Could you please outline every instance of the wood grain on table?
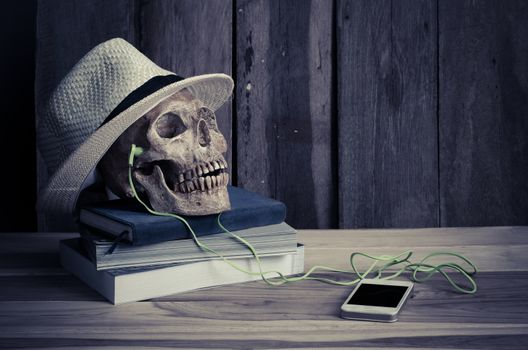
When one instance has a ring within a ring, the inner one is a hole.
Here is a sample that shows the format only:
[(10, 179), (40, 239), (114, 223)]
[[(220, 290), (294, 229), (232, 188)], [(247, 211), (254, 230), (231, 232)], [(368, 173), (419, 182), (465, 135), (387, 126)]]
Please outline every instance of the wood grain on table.
[[(316, 263), (344, 267), (351, 251), (361, 251), (376, 254), (390, 254), (413, 248), (419, 258), (434, 250), (453, 250), (465, 254), (475, 262), (481, 271), (477, 274), (478, 292), (474, 295), (456, 294), (440, 276), (427, 283), (417, 285), (415, 295), (404, 308), (397, 323), (389, 324), (342, 320), (339, 316), (339, 306), (352, 288), (334, 286), (312, 281), (304, 281), (280, 287), (269, 287), (261, 281), (207, 289), (117, 306), (113, 306), (92, 290), (60, 267), (57, 251), (59, 239), (74, 237), (76, 234), (0, 234), (0, 348), (62, 348), (81, 347), (162, 348), (173, 347), (196, 348), (259, 348), (354, 347), (502, 349), (526, 349), (528, 342), (528, 275), (528, 227), (494, 227), (490, 228), (459, 228), (392, 230), (305, 230), (299, 232), (299, 241), (306, 244), (306, 268)], [(332, 274), (333, 278), (346, 279), (345, 274)]]

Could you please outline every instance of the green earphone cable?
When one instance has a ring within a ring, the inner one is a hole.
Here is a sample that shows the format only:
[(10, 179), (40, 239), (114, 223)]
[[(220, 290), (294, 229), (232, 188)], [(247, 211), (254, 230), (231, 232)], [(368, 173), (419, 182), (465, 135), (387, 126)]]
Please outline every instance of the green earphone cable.
[[(413, 254), (410, 250), (394, 256), (385, 255), (376, 256), (358, 252), (351, 253), (350, 260), (351, 270), (347, 270), (318, 265), (314, 266), (301, 276), (293, 277), (288, 277), (277, 271), (263, 271), (260, 257), (252, 245), (245, 239), (231, 232), (223, 226), (220, 220), (221, 214), (217, 217), (218, 226), (227, 234), (247, 247), (255, 258), (259, 272), (255, 272), (247, 270), (230, 260), (220, 253), (200, 242), (191, 226), (185, 218), (175, 214), (158, 212), (152, 209), (140, 199), (133, 182), (132, 172), (134, 157), (142, 153), (142, 149), (132, 144), (128, 162), (128, 179), (134, 198), (150, 213), (154, 215), (173, 217), (183, 222), (191, 234), (195, 243), (204, 250), (216, 255), (232, 267), (241, 272), (251, 275), (260, 275), (263, 281), (271, 285), (277, 286), (285, 283), (306, 280), (315, 280), (335, 285), (348, 286), (354, 285), (372, 273), (376, 274), (375, 278), (384, 279), (390, 279), (398, 277), (406, 271), (412, 272), (411, 279), (419, 283), (429, 280), (437, 271), (451, 284), (453, 288), (462, 293), (471, 294), (477, 292), (477, 285), (472, 277), (477, 271), (476, 266), (467, 258), (460, 254), (449, 252), (434, 252), (426, 256), (417, 263), (412, 263), (410, 259)], [(312, 277), (311, 274), (319, 270), (347, 273), (353, 273), (358, 277), (354, 280), (342, 282), (322, 277)], [(456, 263), (451, 262), (434, 265), (426, 263), (429, 259), (439, 256), (448, 256), (457, 258), (469, 266), (469, 270)], [(449, 269), (459, 272), (470, 284), (470, 288), (465, 288), (451, 278), (444, 270)], [(355, 257), (364, 257), (374, 261), (365, 272), (359, 273), (355, 263)], [(400, 265), (399, 269), (387, 276), (383, 276), (387, 269)], [(280, 279), (274, 282), (270, 279)], [(423, 273), (423, 277), (418, 276)], [(383, 264), (377, 267), (379, 263)]]

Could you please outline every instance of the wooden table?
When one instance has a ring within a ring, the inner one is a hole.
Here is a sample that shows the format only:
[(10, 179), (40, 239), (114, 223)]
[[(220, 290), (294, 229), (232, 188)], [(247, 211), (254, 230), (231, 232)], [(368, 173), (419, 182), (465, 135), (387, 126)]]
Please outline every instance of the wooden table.
[[(312, 281), (301, 282), (280, 287), (269, 287), (261, 281), (198, 291), (114, 307), (78, 280), (61, 269), (57, 252), (58, 240), (75, 236), (71, 234), (0, 234), (0, 348), (65, 348), (78, 347), (165, 348), (174, 347), (197, 348), (238, 348), (319, 347), (334, 348), (351, 347), (513, 349), (528, 349), (528, 227), (500, 227), (496, 228), (458, 228), (394, 230), (308, 230), (299, 232), (299, 241), (306, 243), (306, 268), (316, 263), (346, 267), (350, 251), (361, 251), (377, 254), (390, 254), (413, 248), (418, 257), (434, 250), (456, 250), (473, 259), (480, 269), (477, 279), (479, 289), (476, 295), (456, 294), (440, 276), (429, 283), (417, 285), (415, 295), (405, 307), (398, 322), (391, 324), (352, 321), (339, 319), (339, 305), (352, 288), (334, 286)], [(339, 279), (347, 276), (333, 275)]]

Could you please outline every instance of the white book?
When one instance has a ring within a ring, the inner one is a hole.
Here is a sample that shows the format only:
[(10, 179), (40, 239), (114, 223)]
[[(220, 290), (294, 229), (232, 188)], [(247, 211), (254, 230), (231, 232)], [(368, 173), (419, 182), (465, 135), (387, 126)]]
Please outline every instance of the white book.
[[(82, 249), (80, 239), (69, 239), (60, 241), (60, 255), (62, 266), (85, 283), (97, 291), (112, 303), (117, 304), (148, 299), (209, 287), (258, 280), (262, 278), (258, 275), (248, 275), (233, 268), (221, 260), (208, 260), (199, 262), (175, 264), (166, 266), (125, 268), (98, 271)], [(298, 274), (304, 272), (304, 246), (299, 244), (296, 252), (280, 255), (265, 256), (261, 258), (264, 271), (279, 271), (285, 275)], [(254, 257), (232, 259), (240, 266), (248, 270), (258, 272), (258, 267)]]

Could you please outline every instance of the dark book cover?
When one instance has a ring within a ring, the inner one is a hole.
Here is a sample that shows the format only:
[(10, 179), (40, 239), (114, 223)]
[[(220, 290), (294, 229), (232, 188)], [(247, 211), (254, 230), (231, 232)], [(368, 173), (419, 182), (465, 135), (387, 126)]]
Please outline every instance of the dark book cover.
[[(119, 199), (86, 206), (81, 209), (126, 226), (131, 234), (132, 245), (142, 245), (172, 240), (192, 238), (190, 233), (183, 222), (175, 218), (164, 216), (159, 216), (148, 213), (142, 205), (133, 199)], [(243, 230), (248, 228), (264, 226), (281, 223), (285, 220), (286, 208), (282, 202), (268, 198), (256, 193), (232, 186), (227, 186), (231, 204), (231, 210), (222, 213), (220, 218), (222, 225), (231, 231)], [(217, 223), (218, 214), (202, 216), (189, 216), (179, 215), (185, 218), (198, 236), (210, 235), (224, 232)], [(81, 213), (81, 222), (92, 227), (93, 223), (83, 221), (83, 216)], [(98, 227), (101, 231), (105, 228)]]

